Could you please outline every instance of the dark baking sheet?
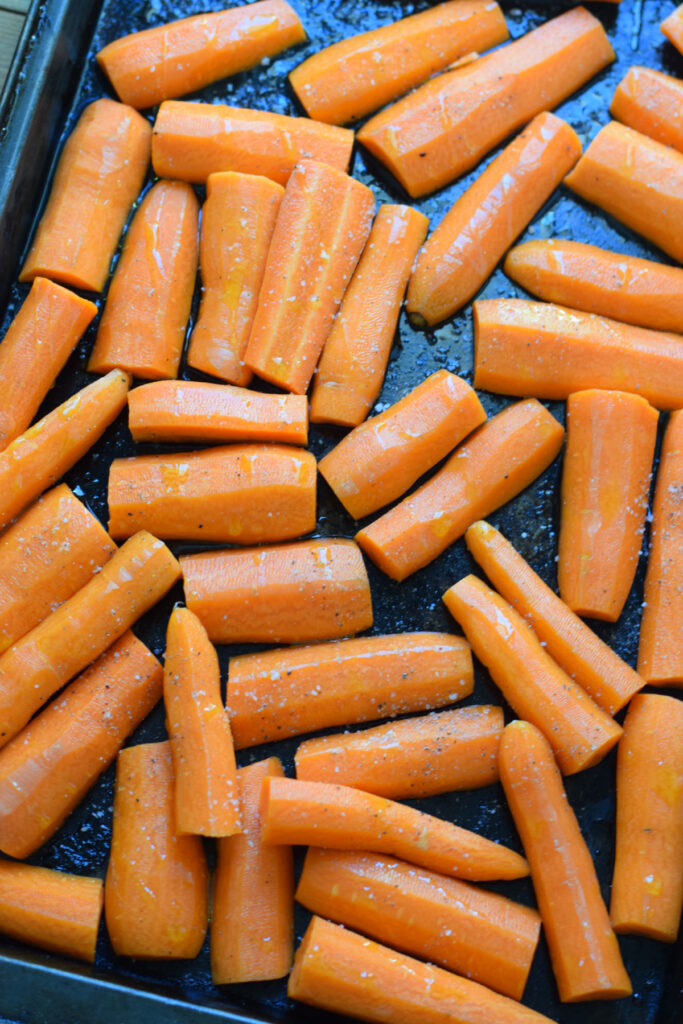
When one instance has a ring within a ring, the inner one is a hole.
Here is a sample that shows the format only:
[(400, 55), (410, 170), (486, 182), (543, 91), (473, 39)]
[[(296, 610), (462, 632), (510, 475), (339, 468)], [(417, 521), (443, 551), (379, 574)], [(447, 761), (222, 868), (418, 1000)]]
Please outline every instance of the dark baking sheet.
[[(111, 91), (92, 60), (97, 49), (122, 33), (206, 9), (221, 9), (220, 0), (50, 0), (32, 7), (20, 51), (0, 108), (0, 310), (10, 297), (0, 328), (3, 334), (28, 289), (14, 283), (36, 214), (48, 188), (56, 152), (87, 102)], [(37, 1024), (158, 1021), (199, 1024), (216, 1016), (243, 1022), (331, 1022), (341, 1019), (287, 1001), (284, 982), (216, 988), (211, 983), (207, 944), (195, 962), (144, 964), (115, 957), (103, 928), (92, 968), (0, 939), (0, 1016)], [(681, 949), (630, 936), (619, 941), (636, 993), (630, 1000), (570, 1006), (559, 1004), (544, 939), (540, 944), (523, 1001), (563, 1024), (673, 1024), (683, 1018), (680, 999)], [(301, 113), (286, 80), (287, 72), (309, 54), (332, 41), (424, 8), (429, 4), (348, 0), (334, 7), (311, 0), (291, 0), (306, 25), (310, 41), (240, 76), (202, 91), (201, 98), (289, 113)], [(615, 86), (632, 63), (642, 63), (683, 77), (683, 60), (658, 31), (659, 22), (675, 7), (674, 0), (623, 0), (622, 4), (587, 3), (602, 21), (617, 51), (617, 61), (558, 109), (587, 143), (608, 119), (607, 108)], [(431, 565), (399, 586), (368, 564), (375, 611), (375, 633), (422, 629), (457, 630), (441, 602), (442, 591), (474, 567), (461, 540)], [(416, 332), (402, 316), (377, 412), (442, 366), (472, 380), (472, 329), (470, 307), (434, 332)], [(33, 863), (100, 877), (107, 868), (114, 770), (110, 768), (52, 841), (30, 859)], [(559, 459), (531, 488), (491, 518), (549, 583), (554, 584), (560, 464)], [(561, 188), (535, 219), (523, 238), (563, 236), (665, 261), (663, 254)], [(600, 766), (567, 780), (567, 789), (595, 861), (604, 894), (608, 895), (614, 848), (614, 752)], [(520, 849), (499, 785), (421, 801), (419, 806)], [(135, 452), (123, 416), (65, 479), (106, 523), (106, 479), (112, 457)], [(597, 624), (597, 631), (633, 665), (636, 655), (644, 566), (642, 558), (637, 581), (618, 625)], [(513, 38), (574, 5), (567, 0), (501, 0)], [(44, 404), (43, 414), (89, 380), (84, 367), (95, 333), (91, 327)], [(352, 537), (355, 526), (320, 479), (317, 535)], [(372, 187), (379, 201), (407, 201), (400, 189), (360, 152), (355, 155), (353, 173)], [(135, 629), (158, 655), (163, 654), (165, 626), (172, 603), (182, 597), (180, 586)], [(482, 165), (453, 186), (414, 204), (430, 216), (433, 226), (480, 171)], [(474, 693), (465, 703), (502, 702), (499, 693), (479, 666)], [(498, 269), (481, 292), (481, 297), (524, 295)], [(311, 449), (320, 457), (343, 435), (337, 428), (312, 428)], [(130, 742), (164, 738), (163, 712), (159, 706)], [(526, 880), (491, 887), (523, 902), (533, 903), (532, 885)], [(267, 747), (280, 755), (290, 772), (298, 739)], [(488, 413), (500, 410), (509, 400), (482, 394)], [(240, 764), (265, 756), (266, 747), (240, 753)], [(308, 915), (297, 907), (297, 941), (305, 928)], [(229, 656), (247, 647), (220, 650), (224, 676)], [(563, 418), (563, 403), (551, 403), (553, 414)], [(141, 444), (137, 451), (162, 450)]]

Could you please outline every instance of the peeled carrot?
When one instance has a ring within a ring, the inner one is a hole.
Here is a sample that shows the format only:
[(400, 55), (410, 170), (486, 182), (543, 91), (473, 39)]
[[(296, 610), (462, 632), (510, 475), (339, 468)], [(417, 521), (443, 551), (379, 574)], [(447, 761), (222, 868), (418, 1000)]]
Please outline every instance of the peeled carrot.
[(37, 276), (47, 277), (77, 288), (101, 292), (107, 278), (112, 257), (131, 207), (141, 188), (150, 158), (151, 128), (148, 122), (130, 107), (102, 97), (86, 107), (64, 147), (54, 178), (50, 196), (19, 278), (20, 281), (31, 281)]
[(359, 425), (317, 463), (319, 470), (349, 513), (356, 519), (362, 518), (399, 497), (424, 473), (438, 462), (474, 429), (485, 421), (486, 414), (475, 392), (465, 381), (443, 369), (433, 374), (387, 410)]
[(177, 376), (196, 277), (198, 254), (197, 236), (199, 207), (193, 188), (184, 182), (159, 181), (149, 190), (137, 210), (126, 236), (122, 253), (113, 276), (88, 368), (91, 373), (105, 373), (118, 366), (141, 378), (171, 378)]
[(161, 698), (163, 670), (154, 655), (131, 633), (127, 632), (0, 752), (0, 850), (20, 859), (32, 853), (51, 837), (80, 802), (99, 776), (114, 759), (123, 743)]
[(247, 366), (261, 377), (286, 390), (301, 394), (305, 393), (347, 286), (369, 235), (375, 197), (366, 186), (327, 164), (303, 159), (295, 168), (287, 184), (275, 225), (265, 268), (257, 309), (244, 359)]
[(329, 539), (251, 549), (210, 552), (184, 556), (180, 558), (187, 606), (198, 615), (214, 643), (294, 643), (339, 638), (368, 629), (373, 621), (369, 583), (360, 550), (352, 541)]
[(470, 695), (474, 684), (471, 656), (468, 645), (462, 638), (442, 633), (408, 633), (386, 636), (355, 638), (338, 642), (268, 651), (234, 657), (230, 660), (227, 690), (227, 701), (235, 743), (238, 749), (315, 730), (444, 706)]
[(683, 54), (683, 4), (678, 7), (666, 18), (662, 22), (659, 29), (679, 51)]
[(380, 393), (396, 329), (407, 282), (420, 246), (426, 237), (428, 220), (422, 213), (407, 206), (381, 204), (360, 260), (344, 296), (341, 307), (325, 343), (313, 386), (310, 415), (313, 422), (332, 422), (348, 426), (358, 425), (366, 416)]
[(229, 171), (208, 176), (207, 183), (207, 198), (202, 208), (200, 248), (202, 295), (198, 319), (190, 338), (187, 361), (194, 368), (241, 386), (248, 385), (252, 375), (243, 360), (256, 310), (269, 247), (283, 192), (282, 186), (261, 175), (241, 174)]
[(671, 76), (647, 67), (632, 66), (617, 87), (609, 109), (614, 118), (657, 141), (683, 152), (683, 82)]
[(237, 774), (243, 818), (243, 830), (240, 834), (219, 840), (211, 931), (211, 966), (214, 985), (283, 978), (291, 968), (293, 948), (294, 879), (292, 849), (288, 846), (267, 846), (262, 843), (259, 804), (262, 783), (265, 777), (281, 777), (285, 774), (278, 758), (272, 757), (240, 768)]
[(367, 122), (358, 133), (358, 140), (391, 171), (411, 196), (421, 196), (442, 187), (478, 163), (487, 152), (536, 115), (557, 105), (613, 60), (615, 55), (600, 22), (580, 6), (551, 20), (526, 35), (484, 57), (435, 78)]
[(455, 450), (443, 467), (425, 484), (398, 505), (355, 535), (359, 545), (382, 570), (394, 579), (401, 580), (429, 563), (462, 535), (471, 523), (509, 501), (545, 470), (558, 453), (564, 437), (563, 427), (536, 400), (532, 399), (510, 406), (488, 421)]
[(218, 80), (251, 68), (262, 60), (304, 40), (305, 32), (298, 16), (284, 0), (260, 0), (246, 8), (240, 7), (188, 17), (116, 39), (97, 53), (97, 63), (107, 75), (120, 99), (136, 108), (150, 107), (170, 98), (197, 91)]
[(618, 741), (622, 731), (620, 726), (587, 695), (549, 656), (527, 623), (508, 603), (474, 576), (467, 576), (450, 588), (443, 596), (445, 604), (461, 626), (476, 655), (488, 669), (492, 678), (516, 713), (539, 728), (548, 739), (564, 775), (574, 774), (598, 763)]
[(615, 999), (630, 995), (632, 990), (601, 894), (593, 862), (566, 794), (549, 743), (539, 730), (529, 722), (515, 721), (505, 728), (500, 750), (500, 772), (505, 794), (530, 863), (532, 880), (542, 918), (561, 1001), (572, 1002), (594, 999)]
[(164, 455), (149, 455), (115, 460), (110, 467), (108, 495), (110, 533), (116, 538), (128, 537), (142, 528), (164, 539), (198, 540), (248, 544), (287, 540), (311, 531), (316, 523), (316, 461), (312, 453), (288, 446), (272, 445), (237, 445)]
[(147, 959), (194, 958), (201, 948), (208, 924), (208, 871), (200, 836), (177, 834), (174, 804), (174, 776), (170, 742), (161, 742), (128, 747), (118, 754), (110, 859), (105, 882), (105, 913), (108, 932), (116, 955)]
[(362, 850), (389, 854), (447, 875), (478, 881), (521, 878), (529, 874), (526, 860), (514, 851), (474, 833), (405, 805), (346, 786), (281, 778), (266, 778), (263, 783), (260, 808), (264, 843), (320, 846), (331, 849)]
[(548, 112), (537, 115), (524, 131), (499, 154), (453, 205), (420, 252), (408, 289), (406, 307), (409, 316), (419, 326), (433, 325), (449, 317), (469, 301), (485, 282), (514, 240), (526, 227), (581, 155), (581, 142), (572, 128), (563, 120)]

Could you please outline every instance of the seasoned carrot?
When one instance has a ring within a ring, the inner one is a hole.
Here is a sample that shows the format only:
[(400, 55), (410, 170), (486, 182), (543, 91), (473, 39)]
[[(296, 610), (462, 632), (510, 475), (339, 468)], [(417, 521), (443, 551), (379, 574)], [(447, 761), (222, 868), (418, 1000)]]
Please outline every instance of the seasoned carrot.
[(406, 308), (409, 316), (418, 326), (433, 325), (449, 317), (469, 301), (485, 282), (514, 240), (526, 227), (581, 155), (581, 142), (572, 128), (563, 120), (548, 112), (537, 115), (528, 127), (496, 157), (470, 187), (458, 198), (420, 252), (407, 292)]
[(488, 514), (517, 495), (548, 467), (560, 449), (564, 434), (563, 428), (534, 398), (510, 406), (488, 421), (455, 450), (443, 467), (425, 484), (394, 508), (356, 534), (358, 544), (382, 570), (394, 579), (401, 580), (429, 563), (461, 536), (472, 522)]
[(286, 445), (237, 445), (164, 455), (149, 455), (115, 460), (110, 467), (108, 495), (110, 533), (116, 538), (128, 537), (142, 528), (161, 538), (212, 541), (247, 544), (287, 540), (311, 531), (316, 523), (316, 461), (312, 453)]
[(369, 188), (328, 164), (305, 160), (296, 165), (287, 184), (275, 225), (266, 263), (257, 309), (244, 358), (246, 365), (261, 377), (286, 390), (301, 394), (305, 393), (347, 286), (369, 234), (375, 199)]
[(107, 75), (120, 99), (136, 108), (152, 107), (164, 100), (197, 91), (218, 80), (241, 72), (305, 39), (305, 31), (298, 16), (284, 0), (259, 0), (249, 5), (180, 19), (116, 39), (97, 52), (97, 63)]
[(683, 3), (661, 22), (660, 30), (679, 51), (683, 54)]
[(404, 293), (419, 248), (426, 236), (429, 221), (422, 213), (407, 206), (384, 204), (379, 208), (363, 253), (346, 292), (340, 309), (325, 343), (313, 386), (310, 415), (312, 422), (331, 422), (348, 426), (358, 425), (366, 416), (380, 393), (395, 334)]
[(149, 190), (136, 212), (126, 236), (122, 253), (113, 276), (88, 368), (91, 373), (106, 373), (117, 366), (141, 378), (172, 378), (177, 376), (197, 271), (198, 249), (197, 239), (199, 207), (193, 188), (184, 182), (159, 181)]
[(288, 845), (267, 846), (262, 843), (259, 804), (262, 783), (265, 777), (282, 777), (284, 772), (279, 758), (271, 757), (239, 769), (237, 774), (243, 819), (243, 833), (219, 840), (215, 879), (210, 943), (212, 978), (216, 985), (283, 978), (291, 968), (293, 948), (294, 876), (292, 850)]
[(160, 698), (162, 690), (162, 668), (154, 656), (132, 633), (127, 632), (0, 752), (0, 849), (13, 857), (22, 858), (31, 854), (53, 835), (116, 756), (124, 741), (148, 714)]
[(471, 655), (466, 640), (449, 634), (420, 632), (374, 637), (354, 638), (338, 642), (267, 651), (234, 657), (230, 660), (227, 691), (227, 701), (235, 743), (238, 749), (315, 730), (444, 706), (470, 695), (474, 686)]
[(597, 764), (617, 742), (622, 732), (621, 727), (586, 694), (549, 656), (526, 621), (502, 598), (474, 576), (467, 576), (450, 588), (443, 596), (445, 604), (461, 626), (476, 655), (488, 669), (492, 678), (516, 713), (539, 728), (549, 740), (564, 775), (573, 774)]
[(566, 796), (561, 776), (548, 741), (538, 729), (528, 721), (515, 721), (505, 728), (500, 749), (500, 772), (505, 794), (530, 863), (532, 880), (550, 951), (553, 969), (562, 1002), (573, 1002), (594, 999), (615, 999), (630, 995), (632, 990), (601, 894), (592, 859)]
[(617, 87), (609, 109), (614, 118), (657, 141), (683, 152), (683, 82), (671, 76), (647, 67), (632, 66)]
[(537, 114), (555, 107), (614, 59), (614, 53), (601, 23), (581, 6), (552, 19), (526, 35), (484, 57), (435, 78), (367, 122), (358, 133), (358, 140), (389, 169), (411, 196), (420, 196), (442, 187), (478, 163), (486, 153)]
[(433, 374), (387, 410), (359, 425), (344, 438), (318, 464), (318, 469), (349, 513), (356, 519), (363, 518), (399, 497), (424, 473), (437, 463), (474, 429), (485, 421), (486, 414), (475, 392), (464, 380), (445, 370), (440, 370)]
[(107, 278), (111, 260), (130, 209), (141, 188), (150, 158), (151, 130), (150, 124), (132, 108), (102, 97), (86, 107), (64, 147), (54, 178), (50, 196), (19, 278), (20, 281), (31, 281), (37, 276), (48, 277), (70, 286), (100, 292)]
[(118, 755), (110, 858), (105, 883), (105, 910), (107, 929), (116, 955), (147, 959), (194, 958), (201, 948), (208, 924), (208, 871), (200, 836), (177, 834), (174, 804), (174, 776), (170, 742), (160, 742), (124, 748)]

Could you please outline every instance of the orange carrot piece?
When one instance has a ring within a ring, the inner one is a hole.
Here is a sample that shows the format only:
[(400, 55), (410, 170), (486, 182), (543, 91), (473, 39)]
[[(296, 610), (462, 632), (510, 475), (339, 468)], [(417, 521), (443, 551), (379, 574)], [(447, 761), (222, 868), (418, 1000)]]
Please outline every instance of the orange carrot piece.
[(240, 550), (211, 551), (180, 558), (187, 606), (200, 618), (213, 643), (293, 643), (340, 638), (371, 628), (373, 618), (369, 581), (360, 551), (351, 540), (328, 539)]
[(13, 441), (0, 455), (0, 531), (47, 488), (52, 485), (92, 447), (125, 406), (129, 383), (128, 374), (115, 370), (106, 376), (86, 386), (40, 420)]
[(315, 730), (445, 706), (470, 695), (474, 685), (471, 655), (466, 640), (449, 634), (422, 632), (348, 639), (338, 642), (275, 650), (234, 657), (230, 660), (227, 691), (227, 701), (235, 743), (238, 749)]
[(137, 210), (126, 236), (122, 253), (113, 276), (88, 368), (90, 373), (106, 373), (117, 366), (141, 378), (172, 378), (177, 376), (196, 277), (198, 254), (197, 238), (199, 207), (193, 188), (184, 182), (159, 181), (149, 190)]
[(142, 528), (163, 539), (197, 540), (249, 544), (288, 540), (314, 530), (316, 519), (316, 461), (312, 453), (288, 446), (267, 445), (237, 445), (164, 455), (149, 455), (115, 460), (110, 467), (108, 495), (110, 533), (116, 538), (128, 537)]
[(594, 999), (615, 999), (630, 995), (632, 990), (601, 894), (592, 859), (564, 790), (562, 779), (548, 741), (531, 722), (515, 721), (505, 728), (500, 749), (500, 772), (505, 794), (530, 863), (532, 880), (542, 919), (561, 1001), (572, 1002)]
[(426, 236), (429, 221), (422, 213), (407, 206), (384, 204), (379, 208), (367, 242), (324, 346), (313, 387), (310, 413), (312, 422), (332, 422), (348, 426), (358, 425), (366, 416), (380, 393), (395, 334), (404, 293), (419, 248)]
[(275, 225), (266, 263), (258, 304), (244, 359), (247, 366), (262, 378), (286, 390), (301, 394), (305, 393), (335, 316), (369, 234), (374, 206), (374, 196), (366, 186), (327, 164), (305, 159), (296, 165), (287, 184)]
[(567, 400), (567, 443), (563, 466), (558, 557), (558, 584), (561, 597), (576, 614), (614, 622), (619, 618), (634, 580), (644, 532), (657, 431), (658, 413), (640, 396), (617, 391), (588, 390), (574, 393)]
[(249, 69), (261, 61), (305, 39), (305, 31), (298, 16), (284, 0), (260, 0), (246, 8), (240, 7), (188, 17), (119, 38), (97, 52), (97, 62), (108, 77), (120, 99), (136, 108), (152, 107), (164, 100), (199, 90), (216, 81)]
[(295, 754), (296, 777), (307, 781), (334, 782), (398, 800), (422, 797), (460, 790), (480, 788), (498, 781), (497, 754), (503, 727), (503, 713), (501, 708), (488, 705), (468, 707), (404, 720), (353, 733), (345, 732), (308, 740), (299, 746)]
[(151, 128), (148, 122), (130, 107), (102, 97), (86, 107), (64, 147), (55, 174), (50, 196), (19, 278), (20, 281), (31, 281), (37, 276), (47, 277), (77, 288), (99, 292), (104, 286), (115, 249), (131, 207), (141, 188), (150, 158)]
[(146, 959), (194, 958), (201, 948), (208, 924), (208, 871), (200, 836), (178, 834), (175, 817), (173, 765), (170, 742), (160, 742), (124, 748), (118, 755), (110, 858), (105, 883), (105, 913), (108, 932), (116, 955)]
[(559, 451), (564, 437), (564, 429), (534, 398), (510, 406), (488, 421), (456, 449), (444, 466), (425, 484), (395, 507), (358, 533), (355, 538), (363, 550), (382, 570), (394, 579), (401, 580), (429, 563), (461, 536), (472, 522), (488, 514), (516, 496), (547, 468)]
[(194, 368), (240, 386), (247, 386), (252, 376), (243, 359), (256, 310), (269, 247), (283, 192), (283, 187), (265, 176), (227, 172), (208, 175), (207, 198), (202, 208), (200, 248), (202, 295), (198, 319), (190, 338), (187, 361)]
[(632, 66), (617, 87), (609, 109), (614, 118), (657, 141), (683, 152), (683, 82), (671, 76), (647, 67)]
[(292, 850), (290, 846), (267, 846), (262, 843), (259, 804), (262, 783), (265, 777), (282, 777), (284, 772), (279, 758), (271, 757), (239, 769), (237, 774), (243, 818), (243, 833), (219, 840), (210, 943), (212, 978), (216, 985), (283, 978), (291, 969), (293, 950), (294, 878)]
[(675, 47), (683, 54), (683, 3), (661, 22), (660, 30)]
[(478, 163), (485, 154), (537, 114), (556, 106), (613, 60), (614, 53), (601, 23), (581, 6), (552, 19), (526, 35), (484, 57), (435, 78), (367, 122), (358, 133), (358, 140), (389, 169), (412, 197), (422, 196), (447, 184)]
[(486, 522), (476, 522), (468, 529), (465, 538), (470, 554), (485, 572), (498, 592), (527, 620), (549, 654), (571, 678), (583, 688), (599, 706), (612, 715), (616, 714), (644, 684), (644, 680), (586, 625), (531, 568), (508, 540)]
[(51, 837), (80, 802), (99, 776), (115, 758), (123, 743), (160, 699), (162, 690), (162, 669), (156, 658), (131, 632), (124, 635), (0, 752), (0, 849), (12, 857), (23, 858), (32, 853)]
[(547, 736), (564, 775), (574, 774), (598, 763), (617, 742), (622, 732), (621, 727), (586, 694), (549, 656), (526, 621), (502, 598), (474, 576), (466, 576), (443, 595), (445, 604), (461, 626), (476, 655), (488, 669), (492, 678), (516, 713), (539, 728)]

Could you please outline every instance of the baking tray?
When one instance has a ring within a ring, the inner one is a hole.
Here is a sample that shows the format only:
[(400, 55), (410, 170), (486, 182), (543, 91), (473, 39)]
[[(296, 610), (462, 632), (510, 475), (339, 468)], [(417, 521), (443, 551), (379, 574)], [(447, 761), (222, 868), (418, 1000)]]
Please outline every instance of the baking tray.
[[(202, 10), (221, 8), (220, 0), (47, 0), (33, 5), (0, 107), (0, 329), (3, 334), (28, 289), (14, 283), (36, 218), (46, 196), (60, 146), (87, 102), (112, 92), (95, 65), (93, 53), (120, 34)], [(216, 1018), (244, 1022), (332, 1024), (343, 1019), (287, 1001), (284, 982), (216, 987), (211, 982), (207, 944), (194, 962), (148, 964), (115, 957), (103, 927), (93, 968), (0, 939), (0, 1019), (37, 1024), (156, 1024), (202, 1024)], [(558, 1001), (545, 940), (541, 938), (524, 1002), (563, 1024), (670, 1024), (683, 1020), (679, 986), (683, 971), (681, 948), (627, 936), (619, 941), (636, 993), (630, 1000), (569, 1006)], [(302, 113), (287, 83), (287, 73), (308, 54), (333, 41), (421, 9), (429, 4), (348, 0), (334, 7), (311, 0), (290, 0), (302, 16), (310, 40), (248, 72), (204, 90), (198, 98), (295, 114)], [(658, 32), (658, 24), (675, 6), (673, 0), (623, 0), (622, 4), (586, 3), (603, 22), (617, 53), (617, 61), (558, 109), (587, 143), (608, 118), (607, 108), (615, 86), (633, 62), (683, 76), (683, 60)], [(430, 566), (398, 585), (368, 564), (375, 611), (374, 633), (424, 629), (458, 631), (441, 602), (442, 591), (474, 567), (461, 540)], [(377, 412), (442, 366), (472, 380), (472, 320), (469, 306), (448, 323), (428, 333), (413, 330), (402, 315)], [(109, 849), (114, 771), (111, 767), (50, 843), (28, 859), (34, 864), (103, 877)], [(550, 584), (554, 585), (560, 463), (558, 459), (526, 492), (490, 518)], [(523, 238), (569, 237), (662, 261), (661, 252), (560, 188), (534, 220)], [(604, 895), (608, 894), (614, 850), (615, 752), (599, 766), (566, 780), (568, 793), (594, 858)], [(421, 807), (519, 849), (519, 841), (498, 785), (419, 801)], [(124, 414), (85, 458), (67, 474), (66, 481), (105, 523), (107, 470), (112, 457), (173, 447), (132, 444)], [(595, 624), (597, 631), (633, 665), (636, 656), (644, 567), (642, 558), (635, 585), (618, 625)], [(575, 4), (566, 0), (500, 0), (514, 38)], [(84, 368), (95, 333), (91, 326), (44, 403), (43, 414), (90, 380)], [(351, 537), (356, 528), (321, 478), (316, 535)], [(357, 152), (352, 172), (372, 187), (379, 202), (408, 200), (377, 164)], [(179, 586), (135, 628), (157, 655), (163, 654), (165, 626), (172, 604), (183, 596)], [(481, 166), (441, 192), (413, 204), (430, 216), (433, 227), (495, 152)], [(275, 751), (292, 774), (296, 739), (239, 753), (239, 763), (248, 763)], [(465, 704), (503, 701), (484, 670), (477, 666), (475, 691)], [(159, 706), (128, 742), (164, 739), (163, 710)], [(319, 458), (344, 434), (338, 428), (312, 427), (310, 447)], [(482, 290), (480, 297), (523, 295), (498, 269)], [(516, 899), (534, 904), (529, 880), (490, 886)], [(509, 403), (507, 399), (483, 393), (482, 400), (490, 415)], [(220, 648), (224, 678), (229, 655), (256, 647)], [(297, 942), (309, 916), (297, 907)], [(550, 410), (562, 420), (563, 403), (549, 403)], [(171, 544), (176, 553), (193, 549), (193, 545)]]

